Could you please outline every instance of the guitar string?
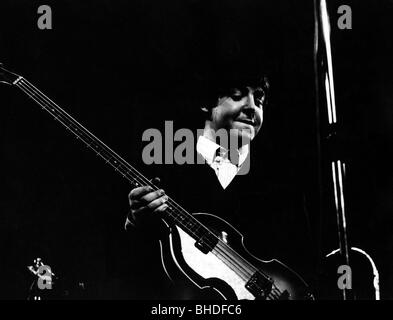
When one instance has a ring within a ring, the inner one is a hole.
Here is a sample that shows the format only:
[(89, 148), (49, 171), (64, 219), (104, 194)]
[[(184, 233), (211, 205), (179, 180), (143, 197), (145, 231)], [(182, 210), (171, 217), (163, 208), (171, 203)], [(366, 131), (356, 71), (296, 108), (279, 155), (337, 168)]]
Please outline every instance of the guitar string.
[[(51, 102), (54, 106), (58, 107), (55, 109), (60, 113), (60, 117), (62, 115), (61, 113), (62, 109), (59, 107), (52, 101), (26, 80), (23, 78), (20, 80), (25, 80), (26, 84), (20, 81), (16, 84), (20, 84), (20, 89), (25, 89), (24, 91), (39, 104), (44, 103), (46, 107), (48, 107), (45, 103), (46, 102)], [(119, 156), (114, 152), (113, 151), (108, 148), (109, 152), (107, 152), (105, 149), (100, 151), (104, 151), (107, 153), (112, 157), (108, 159), (104, 158), (99, 152), (98, 154), (96, 149), (94, 149), (88, 142), (90, 141), (86, 141), (80, 136), (74, 132), (73, 132), (76, 136), (83, 140), (84, 143), (99, 155), (105, 160), (111, 164), (116, 170), (120, 172), (119, 168), (122, 164), (116, 167), (109, 160), (112, 158), (115, 156), (123, 162), (123, 166), (130, 169), (132, 169), (126, 172), (127, 175), (130, 171), (134, 171), (133, 173), (138, 177), (138, 173), (141, 177), (145, 178), (146, 181), (142, 181), (147, 184), (158, 189), (157, 187), (135, 169), (127, 163)], [(233, 260), (238, 263), (239, 263), (238, 267), (236, 269), (244, 274), (244, 271), (247, 278), (244, 280), (247, 280), (249, 276), (250, 276), (257, 270), (254, 266), (255, 270), (251, 269), (253, 267), (251, 264), (251, 268), (247, 269), (247, 266), (243, 266), (239, 260), (236, 256), (231, 255), (231, 252), (228, 252), (228, 248), (224, 247), (223, 249), (219, 248), (215, 249), (218, 251), (223, 251), (221, 256), (225, 259), (228, 259)], [(88, 132), (81, 132), (88, 136), (86, 137), (94, 142), (94, 140), (98, 140), (105, 147), (107, 146), (103, 143), (97, 138), (91, 134), (86, 134), (87, 133), (90, 133), (74, 119), (66, 113), (65, 117), (74, 121), (77, 127), (81, 127)], [(169, 197), (168, 202), (172, 202), (172, 206), (177, 207), (179, 207), (185, 211), (183, 208), (170, 198)], [(59, 116), (55, 114), (52, 114), (49, 109), (45, 108), (48, 112), (58, 120)], [(130, 181), (135, 183), (135, 180), (141, 183), (139, 178), (137, 177), (136, 178), (128, 179)], [(215, 235), (213, 233), (213, 236), (217, 238), (220, 242), (226, 246), (227, 246), (222, 240)], [(71, 130), (67, 124), (61, 121), (60, 122), (66, 127), (70, 130)], [(184, 223), (184, 221), (179, 221), (175, 216), (171, 216), (180, 223)], [(38, 96), (33, 92), (41, 93), (42, 97)], [(38, 100), (40, 97), (43, 102), (41, 100), (41, 103), (33, 97), (36, 96)], [(239, 256), (242, 260), (248, 264), (250, 264), (243, 260), (245, 259), (239, 255)], [(203, 227), (207, 229), (207, 231), (211, 233), (211, 231), (201, 224)], [(211, 242), (210, 245), (210, 249), (213, 249), (212, 244)], [(200, 229), (198, 225), (195, 231)], [(195, 236), (195, 232), (191, 230), (190, 230)], [(188, 226), (184, 226), (188, 229), (190, 229)], [(123, 178), (127, 176), (123, 174)], [(89, 135), (93, 136), (89, 138)], [(114, 156), (111, 153), (110, 154), (111, 150)], [(52, 106), (48, 105), (50, 106), (49, 107), (54, 107)], [(251, 272), (251, 274), (247, 273)], [(30, 86), (31, 88), (28, 87)], [(49, 101), (44, 101), (47, 100)]]
[[(229, 258), (233, 260), (235, 260), (236, 263), (237, 261), (236, 257), (230, 256), (226, 249), (227, 249), (226, 247), (223, 251), (223, 254), (221, 255), (224, 259), (228, 259)], [(58, 119), (59, 118), (58, 115), (54, 114), (52, 114), (46, 107), (46, 111), (47, 111), (50, 113), (57, 119), (65, 126), (69, 129), (69, 127), (63, 122)], [(79, 136), (73, 132), (75, 134), (82, 140), (84, 141), (87, 146), (91, 148), (92, 150), (97, 151), (96, 149), (92, 148), (91, 147), (87, 140), (86, 142), (81, 136)], [(249, 272), (253, 272), (253, 270), (249, 270), (245, 269), (245, 271), (246, 279), (243, 280), (247, 280), (250, 275), (252, 275), (252, 273), (250, 274), (246, 274)], [(37, 96), (34, 94), (34, 89), (32, 94), (27, 88), (23, 87), (23, 83), (21, 83), (21, 85), (24, 89), (28, 91), (28, 92), (25, 93), (31, 93), (31, 95), (35, 96)], [(121, 166), (117, 167), (115, 166), (111, 163), (110, 163), (115, 169), (119, 171), (118, 168)], [(236, 268), (236, 269), (244, 274), (244, 270), (243, 273), (242, 270), (238, 268)], [(239, 267), (244, 269), (244, 266), (240, 264), (239, 263)], [(76, 122), (77, 126), (81, 127), (81, 125), (73, 119)], [(32, 97), (34, 100), (40, 104), (40, 101), (37, 100)], [(94, 140), (95, 136), (94, 138), (88, 137), (90, 140)], [(46, 100), (41, 97), (41, 99), (45, 101)], [(39, 91), (37, 88), (35, 91)], [(132, 168), (130, 169), (134, 169), (130, 166), (127, 166)], [(174, 215), (175, 220), (177, 220), (175, 216)], [(227, 264), (229, 268), (230, 266), (232, 266)], [(61, 109), (59, 106), (58, 108), (61, 110)], [(210, 230), (206, 230), (209, 232), (210, 232)], [(101, 156), (106, 160), (102, 155)], [(139, 180), (137, 179), (132, 179), (135, 180)], [(211, 246), (210, 249), (213, 249)], [(218, 240), (222, 240), (220, 239), (218, 238)], [(45, 97), (42, 93), (41, 94)], [(55, 104), (54, 102), (51, 103)], [(44, 105), (47, 107), (49, 106)], [(123, 176), (125, 177), (124, 173)], [(193, 233), (192, 229), (191, 232)], [(98, 140), (97, 137), (96, 140)], [(119, 155), (118, 158), (120, 158)], [(144, 179), (148, 180), (146, 178)], [(176, 204), (176, 202), (173, 203)], [(254, 273), (256, 271), (255, 269)], [(30, 94), (28, 94), (29, 95), (30, 97)], [(142, 174), (141, 176), (143, 177)], [(38, 96), (37, 98), (39, 98)], [(48, 100), (50, 100), (49, 98)], [(52, 111), (54, 111), (53, 109)], [(145, 181), (147, 182), (149, 181)], [(181, 222), (180, 220), (179, 222)], [(218, 249), (217, 251), (219, 251)], [(235, 271), (237, 270), (233, 270)], [(42, 104), (42, 101), (41, 102)], [(67, 120), (67, 117), (66, 118)], [(218, 253), (219, 255), (219, 252)]]

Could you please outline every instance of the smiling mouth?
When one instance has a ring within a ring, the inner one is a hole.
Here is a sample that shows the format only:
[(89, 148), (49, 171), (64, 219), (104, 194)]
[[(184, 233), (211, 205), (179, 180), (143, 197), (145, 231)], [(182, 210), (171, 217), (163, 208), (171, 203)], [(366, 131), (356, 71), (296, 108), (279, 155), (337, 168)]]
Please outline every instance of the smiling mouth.
[(248, 119), (238, 119), (235, 121), (247, 124), (253, 126), (255, 126), (255, 121)]

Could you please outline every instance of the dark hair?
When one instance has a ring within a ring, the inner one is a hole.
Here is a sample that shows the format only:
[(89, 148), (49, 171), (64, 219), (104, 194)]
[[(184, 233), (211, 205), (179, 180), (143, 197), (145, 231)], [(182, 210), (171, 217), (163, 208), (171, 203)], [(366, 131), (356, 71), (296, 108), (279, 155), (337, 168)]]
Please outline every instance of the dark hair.
[(263, 106), (265, 110), (268, 103), (269, 91), (270, 87), (270, 83), (266, 75), (256, 77), (238, 77), (234, 78), (226, 77), (220, 81), (216, 83), (209, 83), (209, 87), (201, 90), (200, 94), (201, 94), (200, 108), (202, 107), (210, 109), (216, 107), (218, 99), (225, 96), (230, 96), (234, 89), (242, 89), (247, 87), (260, 88), (264, 91), (265, 96)]
[(245, 78), (245, 79), (234, 80), (233, 82), (229, 82), (225, 81), (218, 86), (216, 92), (216, 99), (226, 96), (229, 96), (233, 89), (242, 89), (248, 87), (257, 88), (261, 88), (263, 91), (265, 96), (264, 103), (264, 107), (266, 106), (267, 102), (268, 93), (270, 86), (267, 76), (263, 76), (255, 79), (249, 79)]

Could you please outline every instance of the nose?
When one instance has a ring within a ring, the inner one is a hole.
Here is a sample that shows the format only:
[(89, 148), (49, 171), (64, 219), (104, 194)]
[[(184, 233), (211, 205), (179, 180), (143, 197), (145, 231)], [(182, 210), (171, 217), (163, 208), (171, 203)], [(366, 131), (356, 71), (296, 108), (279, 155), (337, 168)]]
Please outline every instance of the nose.
[(257, 107), (254, 100), (254, 96), (250, 89), (247, 98), (243, 106), (242, 111), (248, 116), (246, 117), (252, 118), (254, 117), (257, 109)]
[(244, 108), (243, 108), (242, 112), (245, 114), (248, 119), (254, 120), (256, 112), (254, 108), (250, 107), (246, 107)]
[(249, 107), (255, 109), (255, 111), (258, 107), (255, 102), (255, 100), (254, 91), (251, 89), (249, 89), (248, 96), (248, 101)]

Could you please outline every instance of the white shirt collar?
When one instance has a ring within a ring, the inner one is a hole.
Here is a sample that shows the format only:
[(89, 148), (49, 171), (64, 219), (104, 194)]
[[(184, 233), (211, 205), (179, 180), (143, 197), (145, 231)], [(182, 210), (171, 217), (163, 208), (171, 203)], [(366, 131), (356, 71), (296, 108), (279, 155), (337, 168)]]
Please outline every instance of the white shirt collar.
[[(217, 149), (222, 148), (222, 147), (209, 139), (203, 136), (200, 136), (198, 140), (196, 148), (198, 153), (200, 153), (210, 166), (212, 164), (216, 157), (216, 155)], [(243, 164), (247, 157), (249, 152), (249, 145), (247, 144), (238, 149), (239, 155), (239, 162), (238, 167), (239, 167)]]

